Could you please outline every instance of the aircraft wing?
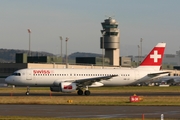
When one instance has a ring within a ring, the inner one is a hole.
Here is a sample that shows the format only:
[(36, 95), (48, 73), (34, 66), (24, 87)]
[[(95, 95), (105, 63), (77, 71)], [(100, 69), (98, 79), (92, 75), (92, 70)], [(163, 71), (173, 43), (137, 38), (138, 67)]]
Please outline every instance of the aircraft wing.
[(84, 86), (88, 85), (88, 86), (93, 84), (94, 82), (98, 82), (102, 80), (107, 80), (117, 76), (119, 75), (110, 75), (110, 76), (96, 77), (91, 78), (81, 79), (74, 81), (75, 84), (76, 82), (78, 86)]
[(171, 72), (164, 71), (163, 72), (153, 73), (148, 74), (149, 77), (156, 77), (160, 75), (169, 73)]

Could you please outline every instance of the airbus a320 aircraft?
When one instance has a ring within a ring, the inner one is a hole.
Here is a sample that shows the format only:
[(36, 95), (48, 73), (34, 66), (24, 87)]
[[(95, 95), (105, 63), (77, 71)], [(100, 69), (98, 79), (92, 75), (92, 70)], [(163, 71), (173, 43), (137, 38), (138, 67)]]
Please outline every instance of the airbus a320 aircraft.
[(29, 95), (29, 87), (33, 86), (40, 87), (50, 87), (51, 92), (73, 92), (77, 90), (77, 94), (80, 95), (90, 95), (90, 92), (87, 87), (113, 86), (117, 86), (128, 85), (146, 81), (163, 76), (163, 75), (169, 73), (165, 71), (160, 71), (160, 67), (162, 63), (162, 59), (164, 54), (166, 43), (158, 43), (147, 56), (140, 65), (140, 66), (136, 68), (132, 68), (102, 69), (40, 69), (23, 69), (15, 71), (12, 75), (9, 76), (5, 79), (6, 83), (18, 86), (27, 86), (27, 90), (26, 95)]

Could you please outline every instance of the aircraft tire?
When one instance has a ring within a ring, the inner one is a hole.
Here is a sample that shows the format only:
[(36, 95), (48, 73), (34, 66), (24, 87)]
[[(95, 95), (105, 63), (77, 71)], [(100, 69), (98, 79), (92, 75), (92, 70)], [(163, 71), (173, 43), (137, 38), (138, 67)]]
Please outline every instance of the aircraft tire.
[(83, 91), (82, 90), (78, 90), (77, 93), (79, 95), (83, 95)]
[(90, 94), (90, 91), (89, 90), (85, 90), (84, 94), (87, 96), (91, 95)]
[(29, 94), (29, 92), (26, 92), (27, 97)]

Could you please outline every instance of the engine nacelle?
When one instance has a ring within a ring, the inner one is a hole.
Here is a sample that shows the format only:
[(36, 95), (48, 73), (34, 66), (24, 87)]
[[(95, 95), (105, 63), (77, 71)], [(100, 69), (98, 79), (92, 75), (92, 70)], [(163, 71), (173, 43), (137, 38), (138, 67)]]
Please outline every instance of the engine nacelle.
[(51, 91), (54, 92), (72, 92), (76, 91), (77, 86), (76, 85), (75, 83), (69, 82), (62, 82), (58, 84), (60, 85), (59, 86), (51, 87), (50, 88)]

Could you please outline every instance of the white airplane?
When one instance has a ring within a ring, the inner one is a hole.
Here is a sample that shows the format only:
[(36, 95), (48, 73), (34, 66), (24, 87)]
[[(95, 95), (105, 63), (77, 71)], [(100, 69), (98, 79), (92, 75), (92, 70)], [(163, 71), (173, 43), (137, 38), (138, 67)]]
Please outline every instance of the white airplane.
[[(90, 92), (87, 87), (113, 86), (118, 86), (134, 84), (135, 83), (147, 81), (155, 78), (162, 77), (162, 75), (169, 73), (169, 72), (159, 70), (162, 63), (162, 59), (164, 54), (166, 43), (158, 43), (147, 56), (140, 65), (139, 67), (135, 68), (131, 68), (105, 69), (40, 69), (42, 68), (36, 69), (30, 69), (28, 68), (15, 71), (12, 75), (8, 76), (5, 80), (6, 83), (18, 86), (27, 86), (27, 90), (26, 95), (29, 95), (29, 87), (33, 86), (40, 87), (50, 87), (51, 92), (73, 92), (77, 90), (77, 94), (80, 95), (90, 95)], [(83, 92), (84, 88), (86, 90)]]

